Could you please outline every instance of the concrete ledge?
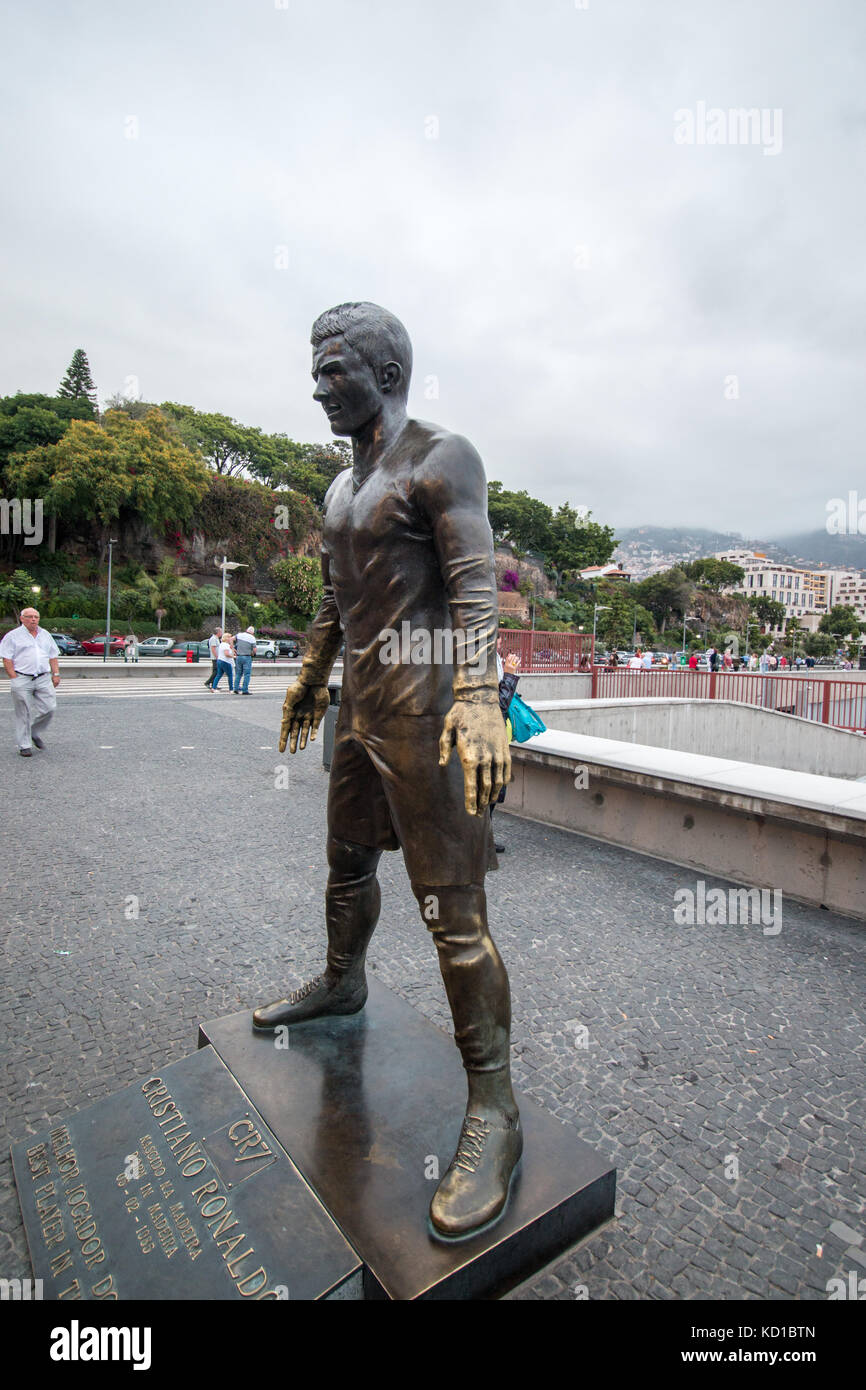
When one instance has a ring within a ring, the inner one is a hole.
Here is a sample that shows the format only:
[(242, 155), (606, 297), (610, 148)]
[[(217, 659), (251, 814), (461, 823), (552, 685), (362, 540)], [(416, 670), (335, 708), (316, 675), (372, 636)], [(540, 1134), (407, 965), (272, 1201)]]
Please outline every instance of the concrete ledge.
[[(202, 660), (198, 663), (188, 663), (178, 658), (158, 657), (141, 660), (137, 663), (125, 663), (116, 657), (104, 663), (101, 658), (59, 657), (60, 674), (64, 680), (95, 678), (125, 679), (134, 680), (144, 678), (180, 679), (198, 677), (204, 680), (210, 669), (210, 662)], [(300, 659), (278, 661), (261, 660), (254, 662), (253, 669), (256, 676), (267, 675), (290, 676), (300, 668)], [(5, 671), (0, 670), (5, 680)]]
[(856, 782), (607, 739), (549, 731), (522, 745), (511, 745), (515, 777), (505, 808), (516, 813), (752, 886), (780, 889), (791, 898), (866, 919), (866, 790)]
[(866, 739), (860, 734), (789, 714), (728, 700), (641, 696), (611, 699), (568, 699), (531, 701), (546, 724), (557, 730), (719, 757), (842, 778), (866, 777)]

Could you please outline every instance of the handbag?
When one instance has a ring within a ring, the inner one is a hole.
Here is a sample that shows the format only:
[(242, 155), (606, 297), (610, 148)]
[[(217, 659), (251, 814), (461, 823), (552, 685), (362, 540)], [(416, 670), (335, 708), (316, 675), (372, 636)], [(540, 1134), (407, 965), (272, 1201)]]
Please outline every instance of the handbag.
[(523, 743), (535, 735), (546, 731), (546, 727), (536, 712), (515, 692), (509, 707), (508, 716), (512, 724), (514, 742)]

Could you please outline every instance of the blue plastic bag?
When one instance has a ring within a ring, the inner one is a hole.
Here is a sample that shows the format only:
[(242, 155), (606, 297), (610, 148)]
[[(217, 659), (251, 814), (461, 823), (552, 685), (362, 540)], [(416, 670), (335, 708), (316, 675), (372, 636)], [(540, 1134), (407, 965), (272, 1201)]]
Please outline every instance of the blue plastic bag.
[(523, 700), (519, 694), (515, 693), (509, 706), (508, 716), (512, 724), (514, 741), (521, 743), (526, 741), (536, 734), (546, 732), (546, 727), (536, 712)]

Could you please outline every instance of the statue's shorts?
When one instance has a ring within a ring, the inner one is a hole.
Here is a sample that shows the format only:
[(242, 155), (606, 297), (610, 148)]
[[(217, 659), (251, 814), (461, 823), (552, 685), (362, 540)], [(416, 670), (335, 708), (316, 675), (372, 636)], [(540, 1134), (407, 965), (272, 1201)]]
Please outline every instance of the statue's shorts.
[(487, 870), (498, 867), (489, 814), (471, 816), (465, 811), (464, 773), (455, 748), (445, 769), (439, 766), (439, 743), (445, 715), (392, 716), (372, 727), (370, 722), (354, 718), (349, 704), (342, 703), (337, 721), (328, 795), (328, 827), (331, 837), (382, 850), (402, 849), (409, 878), (413, 884), (440, 885), (482, 884)]

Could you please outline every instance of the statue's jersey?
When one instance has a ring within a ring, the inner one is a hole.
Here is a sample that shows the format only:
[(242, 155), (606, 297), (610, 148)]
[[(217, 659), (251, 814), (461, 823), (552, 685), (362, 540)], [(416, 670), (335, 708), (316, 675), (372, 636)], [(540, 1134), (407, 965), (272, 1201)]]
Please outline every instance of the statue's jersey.
[(454, 700), (453, 688), (482, 687), (497, 692), (495, 645), (497, 613), (492, 536), (487, 516), (487, 491), (483, 468), (475, 450), (464, 440), (423, 422), (409, 421), (398, 439), (357, 487), (351, 468), (336, 478), (325, 499), (322, 553), (325, 590), (322, 606), (312, 629), (309, 659), (315, 665), (317, 644), (327, 645), (328, 631), (338, 619), (345, 636), (343, 695), (355, 713), (378, 720), (387, 716), (445, 714)]

